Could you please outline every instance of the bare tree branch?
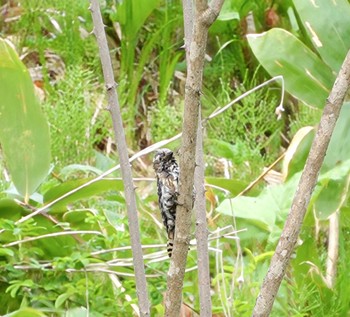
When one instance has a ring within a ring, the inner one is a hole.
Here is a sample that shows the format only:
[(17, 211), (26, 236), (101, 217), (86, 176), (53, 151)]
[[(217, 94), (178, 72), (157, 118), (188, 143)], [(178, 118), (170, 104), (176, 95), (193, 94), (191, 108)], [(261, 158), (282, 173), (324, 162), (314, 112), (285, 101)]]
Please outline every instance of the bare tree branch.
[(207, 39), (208, 29), (211, 24), (217, 17), (224, 0), (215, 0), (210, 4), (217, 3), (213, 7), (218, 9), (215, 11), (208, 6), (207, 0), (197, 0), (192, 39), (190, 47), (190, 57), (188, 61), (188, 70), (186, 82), (185, 99), (185, 105), (183, 125), (183, 134), (180, 161), (179, 198), (179, 202), (176, 213), (176, 221), (174, 245), (173, 253), (168, 274), (167, 296), (165, 302), (165, 316), (172, 317), (178, 317), (180, 312), (182, 295), (182, 289), (189, 243), (190, 237), (193, 184), (194, 186), (195, 156), (199, 113), (201, 89)]
[[(202, 130), (201, 107), (199, 107), (198, 126), (196, 148), (196, 164), (194, 181), (195, 193), (195, 203), (194, 208), (196, 216), (196, 237), (197, 247), (198, 269), (198, 281), (200, 305), (200, 316), (205, 317), (212, 317), (212, 306), (210, 290), (210, 273), (209, 264), (208, 241), (208, 234), (206, 214), (205, 189), (204, 184), (205, 168), (204, 164), (203, 143)], [(185, 36), (186, 59), (189, 64), (189, 49), (192, 38), (193, 20), (193, 7), (192, 0), (183, 0), (184, 31)]]
[(350, 85), (350, 50), (346, 57), (326, 103), (322, 117), (314, 140), (293, 200), (290, 212), (287, 218), (284, 228), (268, 271), (261, 288), (253, 313), (253, 317), (269, 316), (279, 287), (284, 275), (299, 234), (303, 219), (319, 174), (326, 152), (329, 143), (345, 97)]
[(129, 226), (135, 273), (136, 285), (141, 316), (150, 316), (150, 305), (149, 305), (147, 288), (140, 237), (139, 230), (139, 226), (135, 194), (128, 154), (125, 136), (116, 88), (108, 46), (98, 0), (91, 0), (91, 4), (90, 8), (94, 25), (94, 31), (98, 44), (103, 72), (106, 84), (108, 98), (109, 110), (111, 115), (116, 142), (119, 156), (122, 176), (125, 189), (125, 197), (127, 208)]
[(202, 129), (200, 120), (201, 110), (199, 116), (199, 124), (197, 134), (196, 161), (197, 166), (195, 170), (195, 180), (194, 180), (196, 195), (194, 208), (196, 216), (196, 232), (198, 275), (198, 280), (200, 303), (200, 316), (205, 317), (212, 317), (212, 307), (211, 297), (209, 260), (208, 243), (208, 233), (206, 213), (206, 206), (205, 195), (204, 178), (205, 168), (204, 166)]

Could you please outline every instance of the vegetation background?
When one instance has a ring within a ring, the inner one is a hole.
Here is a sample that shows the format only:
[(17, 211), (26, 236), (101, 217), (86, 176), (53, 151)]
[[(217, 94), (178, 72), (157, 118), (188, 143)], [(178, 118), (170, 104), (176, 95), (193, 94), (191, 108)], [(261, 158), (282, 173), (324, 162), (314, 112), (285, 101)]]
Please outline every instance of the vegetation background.
[[(1, 129), (0, 196), (0, 315), (13, 316), (87, 316), (128, 316), (137, 314), (137, 302), (122, 182), (118, 171), (53, 204), (48, 211), (20, 222), (18, 220), (68, 192), (100, 175), (118, 163), (106, 101), (96, 40), (90, 33), (92, 25), (88, 1), (1, 1), (0, 93), (6, 105), (0, 118)], [(327, 95), (350, 45), (350, 28), (347, 23), (350, 12), (349, 1), (338, 1), (336, 5), (326, 0), (264, 1), (226, 0), (221, 14), (210, 30), (202, 100), (204, 118), (273, 76), (284, 75), (283, 87), (278, 80), (252, 93), (215, 118), (206, 120), (204, 135), (207, 193), (207, 216), (210, 233), (210, 262), (214, 316), (250, 316), (264, 275), (281, 231)], [(185, 70), (185, 55), (181, 48), (183, 41), (182, 7), (178, 1), (148, 0), (146, 9), (143, 0), (101, 2), (118, 89), (130, 155), (181, 132)], [(350, 149), (347, 144), (350, 113), (345, 104), (300, 235), (300, 242), (276, 300), (272, 316), (350, 316), (349, 255), (349, 215)], [(169, 262), (165, 250), (166, 236), (159, 214), (151, 155), (133, 161), (142, 243), (145, 248), (146, 271), (153, 316), (163, 316), (163, 299)], [(26, 118), (22, 117), (22, 108), (15, 108), (11, 97), (21, 94), (14, 87), (29, 80), (21, 75), (10, 77), (16, 66), (23, 72), (28, 69), (41, 103)], [(197, 264), (194, 240), (189, 256), (184, 288), (184, 304), (194, 316), (198, 311)], [(328, 270), (331, 251), (328, 242), (335, 229), (338, 233), (337, 256), (331, 259), (338, 269), (333, 273)], [(33, 159), (37, 168), (32, 169), (22, 154), (28, 145), (33, 145)], [(29, 125), (36, 133), (28, 143), (17, 135), (17, 131), (23, 134)], [(329, 227), (329, 216), (339, 215), (339, 229)], [(11, 55), (8, 42), (12, 44), (22, 62), (11, 64), (17, 57)], [(176, 152), (180, 144), (176, 140), (168, 146)], [(240, 193), (257, 178), (257, 183), (251, 190)], [(279, 105), (283, 95), (283, 112)]]

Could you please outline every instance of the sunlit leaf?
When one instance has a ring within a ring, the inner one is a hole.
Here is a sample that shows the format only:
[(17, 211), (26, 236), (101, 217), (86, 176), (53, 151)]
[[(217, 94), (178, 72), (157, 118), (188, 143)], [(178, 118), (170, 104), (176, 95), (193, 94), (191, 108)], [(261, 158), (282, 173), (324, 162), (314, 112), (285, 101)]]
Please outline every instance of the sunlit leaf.
[(303, 170), (304, 166), (310, 150), (311, 144), (314, 138), (315, 134), (315, 127), (304, 127), (297, 131), (297, 132), (294, 136), (286, 152), (284, 157), (282, 170), (283, 178), (286, 179), (290, 178), (291, 176), (300, 171)]
[[(348, 1), (344, 0), (331, 1), (327, 0), (294, 0), (293, 2), (298, 15), (303, 23), (306, 30), (313, 45), (320, 55), (323, 61), (329, 65), (336, 74), (338, 72), (345, 57), (350, 47), (350, 30), (349, 26), (350, 6)], [(325, 27), (325, 21), (327, 21), (327, 27)]]
[(32, 308), (27, 307), (19, 310), (10, 314), (4, 315), (4, 317), (44, 317), (48, 315), (46, 315), (40, 311)]

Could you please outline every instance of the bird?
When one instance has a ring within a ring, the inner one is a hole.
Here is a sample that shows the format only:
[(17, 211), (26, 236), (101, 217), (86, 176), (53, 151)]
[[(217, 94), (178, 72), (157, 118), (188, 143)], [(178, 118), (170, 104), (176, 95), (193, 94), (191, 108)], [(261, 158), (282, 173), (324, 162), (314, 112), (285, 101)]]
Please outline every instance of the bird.
[(176, 213), (176, 207), (178, 203), (177, 199), (179, 194), (178, 187), (179, 189), (179, 177), (180, 169), (172, 151), (166, 148), (162, 148), (157, 150), (154, 156), (153, 163), (153, 167), (156, 175), (157, 183), (157, 188), (159, 207), (168, 238), (167, 249), (170, 258), (172, 254), (175, 229)]

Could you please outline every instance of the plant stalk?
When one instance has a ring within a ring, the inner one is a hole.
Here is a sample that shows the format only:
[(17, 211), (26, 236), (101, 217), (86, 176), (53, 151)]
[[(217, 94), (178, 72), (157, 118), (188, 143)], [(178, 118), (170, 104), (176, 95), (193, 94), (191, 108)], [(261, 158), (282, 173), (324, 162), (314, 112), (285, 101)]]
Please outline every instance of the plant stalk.
[(98, 44), (103, 72), (106, 84), (108, 99), (109, 111), (111, 115), (113, 126), (120, 162), (121, 170), (125, 191), (125, 196), (130, 234), (132, 250), (138, 300), (140, 312), (140, 316), (150, 316), (150, 306), (148, 296), (143, 257), (139, 228), (138, 214), (137, 212), (135, 192), (132, 177), (131, 167), (129, 161), (126, 141), (121, 114), (118, 98), (108, 46), (98, 0), (91, 0), (91, 4), (90, 8), (94, 25), (94, 31)]

